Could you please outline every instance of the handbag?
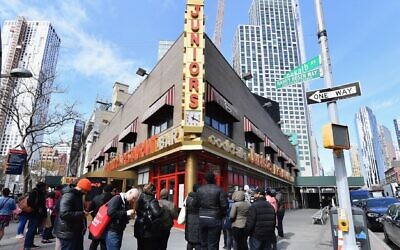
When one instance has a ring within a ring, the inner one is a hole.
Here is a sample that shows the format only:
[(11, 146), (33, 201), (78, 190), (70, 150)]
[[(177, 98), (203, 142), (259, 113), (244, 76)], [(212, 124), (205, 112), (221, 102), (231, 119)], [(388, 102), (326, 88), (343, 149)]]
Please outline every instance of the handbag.
[(97, 239), (101, 238), (102, 235), (105, 230), (111, 219), (107, 213), (108, 211), (108, 205), (109, 201), (100, 207), (96, 215), (91, 222), (88, 227), (90, 233), (92, 234), (93, 238)]
[(177, 221), (178, 224), (183, 224), (185, 223), (186, 215), (186, 198), (181, 209), (178, 216)]
[(29, 195), (26, 196), (22, 199), (19, 201), (18, 206), (21, 210), (23, 212), (27, 213), (31, 213), (35, 210), (33, 208), (28, 205), (28, 199)]

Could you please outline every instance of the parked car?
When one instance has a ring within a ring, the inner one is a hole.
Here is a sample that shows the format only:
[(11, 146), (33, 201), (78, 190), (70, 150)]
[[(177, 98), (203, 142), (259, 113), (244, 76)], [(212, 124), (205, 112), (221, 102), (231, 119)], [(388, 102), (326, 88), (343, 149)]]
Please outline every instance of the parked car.
[(389, 206), (393, 204), (398, 202), (398, 200), (392, 197), (381, 197), (379, 198), (371, 198), (367, 199), (363, 208), (366, 214), (368, 227), (372, 230), (380, 230), (382, 229), (382, 225), (380, 219), (386, 212)]
[(388, 207), (386, 214), (382, 217), (382, 221), (385, 239), (385, 240), (389, 242), (393, 242), (395, 244), (400, 248), (400, 203), (396, 203)]

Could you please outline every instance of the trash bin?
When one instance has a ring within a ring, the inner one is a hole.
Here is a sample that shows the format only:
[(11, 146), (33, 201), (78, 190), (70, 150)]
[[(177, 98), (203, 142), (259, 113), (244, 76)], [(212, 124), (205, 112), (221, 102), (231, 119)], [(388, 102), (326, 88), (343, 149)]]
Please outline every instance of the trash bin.
[[(362, 250), (371, 250), (369, 239), (368, 229), (367, 224), (365, 212), (360, 208), (356, 207), (352, 207), (352, 211), (355, 234), (357, 246)], [(330, 217), (332, 237), (334, 249), (337, 250), (338, 248), (338, 213), (336, 208), (332, 208), (330, 211)]]

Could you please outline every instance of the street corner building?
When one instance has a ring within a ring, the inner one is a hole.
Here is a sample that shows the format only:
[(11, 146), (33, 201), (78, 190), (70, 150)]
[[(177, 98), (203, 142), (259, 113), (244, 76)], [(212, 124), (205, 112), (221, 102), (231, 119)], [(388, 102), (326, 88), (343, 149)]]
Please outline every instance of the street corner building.
[(184, 31), (152, 70), (131, 94), (127, 94), (128, 86), (120, 83), (115, 83), (110, 111), (103, 112), (108, 121), (97, 135), (96, 140), (86, 147), (85, 176), (94, 180), (106, 181), (119, 186), (122, 191), (128, 186), (141, 186), (149, 182), (156, 183), (158, 198), (161, 189), (166, 188), (169, 192), (169, 198), (178, 207), (182, 207), (184, 199), (195, 183), (205, 184), (203, 176), (209, 171), (213, 171), (218, 185), (228, 192), (242, 190), (244, 185), (275, 188), (281, 190), (289, 208), (294, 200), (294, 180), (297, 174), (296, 157), (295, 149), (274, 119), (268, 114), (262, 101), (267, 99), (253, 95), (223, 56), (204, 32), (204, 17), (202, 1), (188, 1), (185, 17)]

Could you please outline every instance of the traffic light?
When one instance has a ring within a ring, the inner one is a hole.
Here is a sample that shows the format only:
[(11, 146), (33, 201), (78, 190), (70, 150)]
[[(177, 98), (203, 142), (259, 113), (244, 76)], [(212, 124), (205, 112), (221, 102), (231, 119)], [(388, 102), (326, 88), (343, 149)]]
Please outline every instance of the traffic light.
[(322, 127), (323, 144), (324, 148), (335, 149), (346, 149), (346, 150), (350, 149), (350, 144), (348, 131), (348, 127), (343, 125), (331, 123), (330, 123)]

